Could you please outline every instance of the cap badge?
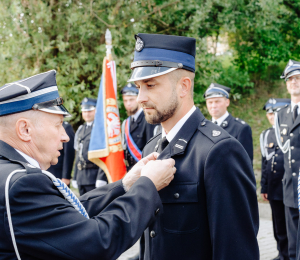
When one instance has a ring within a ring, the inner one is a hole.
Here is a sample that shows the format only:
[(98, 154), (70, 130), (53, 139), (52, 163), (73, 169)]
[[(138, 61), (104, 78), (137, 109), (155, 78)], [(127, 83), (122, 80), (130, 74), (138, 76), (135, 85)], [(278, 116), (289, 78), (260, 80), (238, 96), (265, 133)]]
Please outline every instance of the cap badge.
[(144, 47), (144, 43), (141, 38), (137, 37), (136, 42), (136, 43), (135, 47), (136, 51), (140, 52)]
[(269, 103), (272, 104), (276, 104), (276, 100), (271, 98), (270, 100), (269, 98)]
[(128, 82), (127, 87), (131, 88), (129, 87), (132, 87), (132, 85), (133, 84), (129, 83)]
[(289, 64), (287, 65), (292, 66), (293, 64), (292, 60), (289, 60)]
[(88, 102), (88, 100), (89, 99), (85, 98), (84, 97), (83, 102)]
[(221, 131), (213, 130), (212, 132), (212, 136), (215, 137), (219, 136), (221, 133)]

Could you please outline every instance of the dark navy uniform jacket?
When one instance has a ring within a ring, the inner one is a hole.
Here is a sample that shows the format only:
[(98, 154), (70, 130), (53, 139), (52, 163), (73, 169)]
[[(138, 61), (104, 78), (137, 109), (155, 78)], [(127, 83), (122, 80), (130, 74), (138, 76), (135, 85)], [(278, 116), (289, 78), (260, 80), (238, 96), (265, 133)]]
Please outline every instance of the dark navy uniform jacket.
[[(148, 123), (147, 122), (145, 118), (144, 112), (141, 112), (139, 116), (136, 121), (132, 124), (130, 126), (130, 133), (134, 141), (138, 148), (142, 151), (148, 141), (153, 137), (154, 133), (154, 128), (158, 125), (152, 125)], [(136, 163), (136, 162), (132, 157), (127, 149), (124, 151), (125, 155), (125, 159), (127, 160), (128, 164), (129, 165), (126, 165), (128, 172)]]
[[(141, 260), (180, 260), (185, 259), (196, 260), (259, 260), (259, 251), (256, 237), (259, 225), (258, 207), (256, 193), (256, 182), (249, 157), (239, 142), (220, 127), (205, 119), (200, 110), (197, 110), (190, 116), (174, 138), (157, 159), (173, 158), (177, 169), (174, 179), (169, 186), (159, 192), (163, 205), (164, 213), (158, 217), (154, 223), (150, 224), (141, 240)], [(148, 142), (143, 152), (144, 157), (156, 150), (161, 138), (160, 133)]]
[(83, 146), (82, 151), (82, 155), (83, 159), (87, 166), (84, 168), (78, 169), (78, 163), (83, 163), (80, 159), (80, 152), (78, 151), (77, 150), (76, 154), (74, 169), (74, 175), (73, 179), (76, 180), (78, 185), (92, 185), (96, 183), (96, 180), (102, 180), (107, 181), (107, 178), (103, 170), (100, 168), (95, 164), (88, 160), (88, 152), (91, 134), (92, 128), (94, 124), (88, 127), (86, 123), (85, 123), (79, 127), (76, 133), (74, 142), (77, 142), (77, 144), (82, 143)]
[(252, 163), (253, 161), (253, 149), (252, 132), (251, 127), (244, 121), (238, 118), (234, 118), (230, 113), (229, 116), (222, 122), (221, 127), (225, 129), (228, 133), (237, 139), (242, 145), (245, 149), (249, 156), (251, 160)]
[(159, 216), (163, 210), (159, 196), (153, 183), (146, 177), (142, 177), (133, 185), (129, 191), (125, 194), (121, 181), (106, 185), (87, 193), (80, 198), (91, 219), (87, 219), (76, 210), (72, 206), (61, 194), (50, 179), (37, 168), (28, 167), (26, 160), (10, 146), (4, 142), (0, 141), (0, 166), (1, 170), (0, 179), (0, 259), (11, 260), (17, 259), (13, 246), (9, 229), (4, 193), (6, 180), (9, 174), (16, 170), (27, 170), (24, 172), (16, 173), (12, 178), (9, 185), (9, 199), (13, 225), (18, 249), (22, 260), (36, 260), (40, 259), (53, 260), (69, 259), (76, 260), (108, 260), (117, 259), (119, 255), (137, 241), (142, 234), (145, 228)]
[(266, 157), (262, 156), (262, 161), (261, 174), (262, 172), (261, 181), (261, 193), (268, 193), (268, 200), (283, 200), (283, 192), (282, 181), (284, 174), (284, 156), (277, 143), (274, 129), (273, 127), (266, 130), (262, 133), (263, 137), (263, 143), (266, 153), (267, 151)]
[(63, 126), (66, 132), (70, 139), (68, 143), (63, 143), (63, 148), (60, 152), (61, 154), (58, 158), (58, 162), (56, 165), (52, 165), (48, 170), (50, 172), (56, 177), (61, 179), (63, 178), (67, 179), (71, 179), (71, 176), (73, 165), (75, 155), (74, 144), (74, 136), (75, 134), (73, 129), (71, 125), (67, 122), (63, 122)]
[(289, 152), (284, 154), (284, 164), (285, 174), (283, 180), (283, 184), (284, 204), (289, 207), (298, 208), (298, 204), (297, 197), (298, 197), (297, 190), (297, 186), (299, 173), (300, 161), (300, 116), (298, 116), (294, 124), (292, 118), (291, 105), (288, 105), (283, 108), (277, 112), (280, 129), (280, 134), (284, 144), (290, 138), (291, 158), (290, 163), (288, 157)]

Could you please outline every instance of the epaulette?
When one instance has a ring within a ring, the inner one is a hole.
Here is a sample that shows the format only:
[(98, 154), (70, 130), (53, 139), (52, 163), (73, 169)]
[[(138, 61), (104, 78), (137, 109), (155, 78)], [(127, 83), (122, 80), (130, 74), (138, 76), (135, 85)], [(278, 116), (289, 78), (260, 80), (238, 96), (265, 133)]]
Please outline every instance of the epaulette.
[(230, 136), (227, 131), (220, 127), (216, 126), (216, 124), (215, 124), (210, 121), (205, 119), (199, 124), (198, 129), (198, 130), (208, 138), (214, 143), (216, 143), (226, 138), (229, 138)]
[(146, 144), (146, 145), (152, 141), (154, 139), (160, 135), (161, 135), (161, 131), (160, 133), (158, 133), (150, 139), (148, 141)]
[(235, 122), (236, 121), (244, 125), (246, 125), (248, 124), (244, 121), (238, 118), (235, 118)]

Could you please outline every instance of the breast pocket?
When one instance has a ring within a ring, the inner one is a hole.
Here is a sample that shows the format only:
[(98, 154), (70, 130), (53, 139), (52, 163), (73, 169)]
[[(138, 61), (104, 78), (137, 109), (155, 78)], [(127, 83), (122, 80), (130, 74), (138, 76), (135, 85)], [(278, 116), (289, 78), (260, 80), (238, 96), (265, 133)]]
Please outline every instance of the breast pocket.
[(160, 196), (163, 204), (163, 212), (164, 212), (162, 216), (163, 220), (163, 227), (166, 232), (173, 233), (190, 233), (195, 231), (199, 228), (200, 224), (199, 215), (199, 210), (197, 190), (197, 182), (192, 184), (176, 184), (168, 187), (164, 189), (160, 192)]

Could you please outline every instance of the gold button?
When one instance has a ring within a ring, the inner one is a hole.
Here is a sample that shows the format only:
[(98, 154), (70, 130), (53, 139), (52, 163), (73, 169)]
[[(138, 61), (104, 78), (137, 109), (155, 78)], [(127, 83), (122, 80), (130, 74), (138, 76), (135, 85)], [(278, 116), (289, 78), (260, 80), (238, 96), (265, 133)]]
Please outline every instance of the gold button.
[(275, 166), (277, 163), (278, 162), (274, 162)]
[(274, 173), (276, 173), (276, 170), (274, 170)]

